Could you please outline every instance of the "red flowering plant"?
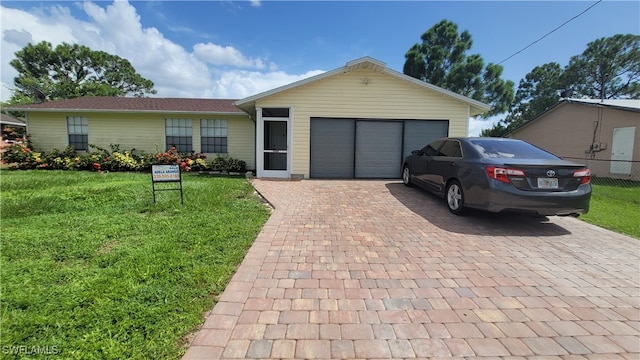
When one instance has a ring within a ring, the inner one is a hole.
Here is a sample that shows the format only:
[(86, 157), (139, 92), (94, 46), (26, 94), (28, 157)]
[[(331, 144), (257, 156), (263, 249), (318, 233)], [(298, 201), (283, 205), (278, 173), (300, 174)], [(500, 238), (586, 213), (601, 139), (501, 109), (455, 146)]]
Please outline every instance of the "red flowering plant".
[(26, 143), (15, 143), (10, 145), (3, 147), (1, 153), (1, 162), (4, 164), (9, 164), (11, 167), (21, 169), (33, 169), (41, 167), (45, 164), (42, 158), (42, 153), (33, 151)]
[(185, 160), (188, 164), (189, 170), (194, 171), (205, 171), (210, 169), (210, 165), (206, 163), (206, 155), (203, 153), (192, 153), (185, 158)]
[(163, 153), (159, 153), (155, 155), (156, 163), (159, 164), (180, 164), (181, 162), (181, 157), (176, 148), (175, 147), (171, 147), (171, 148)]
[(9, 141), (21, 141), (26, 142), (27, 138), (27, 134), (24, 128), (13, 127), (7, 126), (2, 129), (2, 139)]
[(179, 153), (175, 147), (171, 147), (170, 149), (162, 153), (159, 153), (155, 155), (156, 164), (175, 164), (179, 165), (182, 171), (186, 172), (194, 170), (199, 171), (208, 169), (208, 166), (204, 160), (207, 156), (203, 153), (191, 153), (183, 154)]

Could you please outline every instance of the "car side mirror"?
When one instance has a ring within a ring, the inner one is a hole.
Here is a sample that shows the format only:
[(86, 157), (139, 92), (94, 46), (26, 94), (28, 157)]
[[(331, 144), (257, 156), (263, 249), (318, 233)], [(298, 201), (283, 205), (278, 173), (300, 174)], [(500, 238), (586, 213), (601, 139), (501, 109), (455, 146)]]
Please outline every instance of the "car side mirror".
[(423, 154), (424, 153), (420, 150), (413, 150), (411, 153), (413, 155), (415, 155), (422, 156)]

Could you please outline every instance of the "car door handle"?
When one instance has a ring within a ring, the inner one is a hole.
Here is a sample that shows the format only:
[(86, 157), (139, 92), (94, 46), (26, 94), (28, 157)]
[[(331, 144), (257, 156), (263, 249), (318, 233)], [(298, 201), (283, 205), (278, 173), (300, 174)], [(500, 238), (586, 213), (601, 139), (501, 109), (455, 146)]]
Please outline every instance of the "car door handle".
[(449, 166), (452, 167), (456, 166), (456, 163), (454, 162), (449, 162)]

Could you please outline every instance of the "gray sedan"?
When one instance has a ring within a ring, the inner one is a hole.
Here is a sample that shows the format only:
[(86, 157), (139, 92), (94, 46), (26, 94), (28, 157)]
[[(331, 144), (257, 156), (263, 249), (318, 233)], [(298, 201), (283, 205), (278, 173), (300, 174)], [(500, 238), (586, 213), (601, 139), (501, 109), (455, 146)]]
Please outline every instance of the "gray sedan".
[(570, 215), (575, 216), (588, 212), (591, 193), (590, 170), (583, 165), (564, 160), (546, 151), (520, 140), (500, 138), (443, 138), (435, 141), (419, 150), (415, 150), (403, 160), (402, 181), (407, 186), (415, 185), (443, 197), (452, 213), (461, 215), (467, 207), (494, 212), (518, 212), (544, 216), (551, 215)]

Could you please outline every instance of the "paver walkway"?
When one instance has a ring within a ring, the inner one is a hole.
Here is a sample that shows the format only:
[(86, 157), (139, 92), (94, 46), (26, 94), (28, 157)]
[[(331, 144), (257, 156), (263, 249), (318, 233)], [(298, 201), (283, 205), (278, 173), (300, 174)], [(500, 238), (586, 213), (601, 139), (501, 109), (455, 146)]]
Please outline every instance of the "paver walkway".
[(462, 218), (449, 213), (444, 203), (430, 194), (394, 181), (282, 181), (254, 180), (254, 187), (275, 206), (275, 210), (182, 359), (361, 359), (474, 357), (568, 359), (640, 359), (640, 241), (595, 227), (573, 218), (550, 217), (548, 222), (523, 216), (476, 213)]

